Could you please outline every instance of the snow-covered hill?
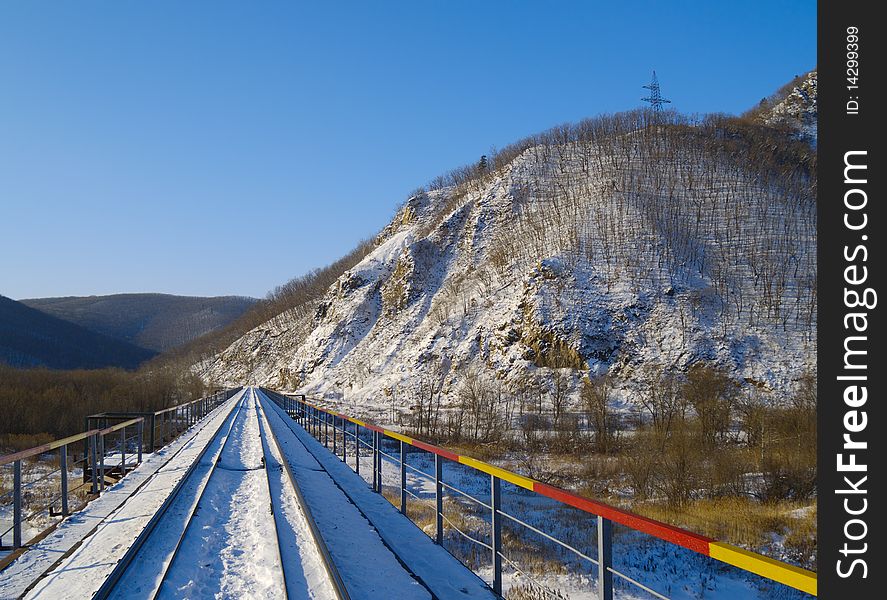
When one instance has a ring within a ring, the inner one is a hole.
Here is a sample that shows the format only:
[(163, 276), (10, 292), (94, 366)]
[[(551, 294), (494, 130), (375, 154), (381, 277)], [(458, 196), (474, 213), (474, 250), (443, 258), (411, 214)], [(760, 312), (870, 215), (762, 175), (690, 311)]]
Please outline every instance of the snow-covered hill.
[(778, 93), (776, 97), (765, 103), (761, 113), (761, 120), (765, 123), (771, 125), (785, 125), (797, 131), (802, 138), (810, 141), (815, 144), (817, 139), (817, 71), (815, 70), (802, 77), (798, 78)]
[(678, 116), (637, 112), (598, 118), (528, 138), (490, 158), (486, 164), (465, 169), (410, 197), (378, 238), (375, 248), (319, 297), (253, 329), (221, 353), (194, 367), (205, 379), (228, 384), (256, 383), (318, 395), (391, 422), (390, 407), (404, 409), (439, 388), (445, 405), (456, 406), (457, 390), (469, 372), (514, 395), (549, 388), (554, 372), (575, 400), (582, 376), (608, 373), (616, 383), (615, 402), (624, 406), (667, 371), (680, 373), (699, 362), (726, 370), (747, 388), (761, 390), (775, 398), (792, 390), (800, 376), (815, 369), (815, 233), (816, 227), (815, 156), (808, 143), (767, 128), (724, 118), (690, 121)]

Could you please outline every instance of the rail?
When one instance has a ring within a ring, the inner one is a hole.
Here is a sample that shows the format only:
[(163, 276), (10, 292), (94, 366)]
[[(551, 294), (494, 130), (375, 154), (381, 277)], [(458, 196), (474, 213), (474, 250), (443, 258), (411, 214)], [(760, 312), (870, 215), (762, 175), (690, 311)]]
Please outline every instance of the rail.
[[(260, 429), (263, 433), (263, 449), (266, 457), (264, 463), (270, 486), (269, 458), (270, 454), (267, 447), (267, 439), (269, 435), (281, 460), (282, 466), (307, 524), (312, 539), (317, 549), (335, 596), (336, 600), (350, 600), (350, 595), (342, 577), (331, 555), (325, 540), (322, 535), (308, 503), (305, 499), (295, 476), (290, 461), (286, 459), (286, 455), (273, 428), (268, 423), (267, 434), (264, 434), (266, 428), (260, 418)], [(286, 571), (286, 565), (284, 565), (284, 574)]]
[[(190, 477), (197, 469), (212, 444), (206, 444), (175, 485), (167, 497), (139, 534), (94, 595), (94, 600), (100, 600), (108, 597), (165, 514), (176, 499)], [(221, 420), (213, 433), (213, 438), (217, 437), (227, 422), (228, 427), (223, 444), (227, 442), (227, 438), (243, 403), (242, 399), (233, 407), (225, 419)], [(168, 562), (161, 576), (165, 578), (184, 536), (184, 531), (181, 537), (177, 540), (172, 559)], [(216, 467), (217, 461), (213, 461), (212, 470)], [(194, 513), (188, 519), (189, 525)]]
[[(613, 528), (616, 524), (775, 582), (815, 596), (817, 592), (816, 573), (725, 543), (575, 494), (495, 466), (334, 411), (327, 410), (306, 401), (304, 396), (286, 396), (262, 387), (265, 393), (308, 432), (347, 464), (350, 449), (356, 473), (360, 474), (361, 452), (365, 452), (372, 464), (370, 487), (381, 494), (383, 456), (399, 466), (399, 509), (406, 516), (408, 497), (417, 497), (407, 487), (407, 471), (414, 472), (434, 484), (435, 541), (443, 546), (445, 520), (456, 531), (489, 554), (493, 571), (491, 587), (495, 593), (502, 595), (503, 577), (503, 561), (532, 581), (503, 551), (503, 525), (506, 520), (513, 526), (519, 526), (556, 544), (582, 561), (594, 565), (598, 574), (598, 595), (601, 600), (612, 600), (615, 577), (628, 585), (642, 590), (658, 598), (668, 598), (665, 594), (650, 587), (613, 566)], [(504, 510), (501, 490), (503, 481), (594, 516), (596, 523), (596, 558), (572, 545)], [(444, 488), (454, 491), (488, 514), (489, 543), (476, 539), (460, 529), (447, 518), (443, 508)], [(486, 503), (453, 485), (443, 481), (443, 463), (457, 463), (490, 477), (490, 502)], [(427, 473), (407, 463), (407, 447), (431, 453), (434, 464), (433, 473)], [(397, 442), (395, 453), (385, 452), (385, 439)]]

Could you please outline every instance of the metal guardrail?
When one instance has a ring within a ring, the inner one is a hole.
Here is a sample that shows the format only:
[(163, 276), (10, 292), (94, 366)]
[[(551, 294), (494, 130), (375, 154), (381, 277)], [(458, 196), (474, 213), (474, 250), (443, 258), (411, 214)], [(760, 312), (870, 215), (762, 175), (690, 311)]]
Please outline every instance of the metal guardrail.
[(231, 398), (241, 387), (217, 391), (210, 395), (196, 400), (153, 412), (106, 412), (90, 415), (85, 418), (85, 429), (89, 429), (99, 426), (106, 426), (109, 422), (117, 420), (124, 420), (136, 417), (144, 417), (146, 422), (144, 446), (152, 451), (164, 446), (205, 416), (215, 408)]
[[(112, 450), (112, 455), (119, 452), (121, 457), (120, 468), (121, 477), (125, 474), (127, 466), (126, 459), (127, 441), (137, 440), (137, 446), (135, 450), (136, 464), (140, 463), (142, 458), (141, 436), (144, 418), (137, 417), (103, 428), (94, 428), (81, 433), (32, 448), (0, 457), (0, 467), (13, 464), (13, 489), (3, 494), (0, 498), (11, 495), (13, 499), (13, 524), (0, 534), (0, 548), (16, 550), (23, 546), (22, 533), (22, 523), (47, 510), (54, 516), (67, 517), (70, 513), (69, 494), (87, 485), (87, 480), (74, 488), (69, 490), (68, 453), (68, 446), (81, 441), (87, 445), (82, 458), (72, 462), (71, 467), (81, 463), (85, 474), (90, 468), (92, 475), (90, 493), (96, 494), (99, 489), (104, 490), (106, 467), (117, 468), (114, 464), (110, 465), (106, 462), (105, 437), (119, 431), (119, 444), (116, 452)], [(27, 515), (23, 515), (23, 490), (56, 474), (60, 474), (60, 493), (52, 496), (48, 504), (38, 506), (34, 511)], [(23, 484), (22, 479), (22, 463), (25, 459), (44, 454), (59, 449), (59, 467), (33, 481)], [(13, 536), (12, 546), (2, 545), (3, 538), (11, 531)], [(134, 426), (137, 432), (127, 439), (126, 430)], [(56, 503), (60, 503), (60, 512), (56, 516), (52, 512)]]
[[(383, 455), (400, 466), (400, 511), (406, 515), (408, 496), (418, 497), (407, 489), (407, 470), (434, 482), (435, 492), (435, 541), (442, 546), (445, 521), (458, 533), (490, 553), (493, 570), (492, 588), (495, 593), (502, 595), (503, 560), (520, 573), (527, 575), (503, 553), (502, 534), (504, 521), (518, 525), (556, 544), (579, 559), (595, 565), (598, 571), (598, 592), (600, 600), (613, 600), (614, 576), (658, 598), (668, 598), (664, 594), (649, 587), (613, 567), (613, 523), (620, 525), (815, 596), (817, 591), (816, 573), (621, 509), (583, 497), (470, 457), (457, 454), (445, 449), (337, 412), (328, 410), (307, 402), (304, 396), (287, 396), (262, 388), (285, 412), (347, 464), (350, 444), (356, 473), (360, 473), (361, 448), (368, 452), (372, 463), (371, 489), (381, 493)], [(506, 512), (502, 505), (501, 485), (503, 481), (596, 516), (597, 554), (595, 559), (562, 540)], [(490, 543), (483, 542), (462, 531), (445, 516), (443, 508), (444, 488), (463, 496), (490, 515)], [(443, 481), (443, 465), (447, 460), (490, 476), (490, 504)], [(408, 445), (434, 455), (434, 475), (409, 465), (406, 459)], [(383, 442), (385, 438), (399, 442), (399, 456), (386, 453)], [(354, 425), (350, 432), (347, 423)]]
[[(85, 431), (59, 440), (0, 457), (0, 467), (12, 464), (13, 471), (13, 488), (0, 495), (0, 502), (12, 495), (13, 513), (12, 525), (0, 533), (0, 549), (18, 551), (51, 531), (51, 527), (24, 541), (22, 524), (47, 510), (51, 516), (65, 517), (85, 506), (86, 501), (72, 509), (70, 505), (70, 495), (88, 486), (88, 495), (96, 496), (104, 491), (110, 477), (120, 479), (142, 462), (144, 450), (150, 452), (167, 444), (237, 392), (240, 387), (217, 392), (200, 399), (151, 413), (102, 413), (86, 417)], [(47, 503), (38, 505), (27, 515), (23, 514), (23, 491), (59, 474), (60, 493), (52, 495)], [(58, 450), (59, 467), (48, 472), (31, 481), (23, 482), (23, 460)], [(83, 481), (74, 487), (70, 487), (70, 468), (82, 467)], [(82, 442), (82, 456), (79, 460), (69, 447)], [(12, 535), (11, 545), (4, 543), (4, 539), (11, 531)], [(59, 511), (55, 512), (55, 505), (59, 505)]]

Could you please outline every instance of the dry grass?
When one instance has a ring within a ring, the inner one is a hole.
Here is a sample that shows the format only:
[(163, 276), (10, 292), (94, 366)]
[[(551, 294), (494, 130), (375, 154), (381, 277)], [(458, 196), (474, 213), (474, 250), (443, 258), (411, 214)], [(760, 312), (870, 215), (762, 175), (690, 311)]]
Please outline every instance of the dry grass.
[(783, 543), (793, 562), (815, 569), (816, 531), (816, 505), (805, 502), (784, 501), (773, 503), (765, 503), (743, 498), (693, 500), (681, 508), (671, 507), (667, 503), (647, 502), (634, 504), (629, 508), (639, 514), (681, 527), (708, 537), (750, 549), (759, 550), (773, 543), (772, 534), (784, 536)]

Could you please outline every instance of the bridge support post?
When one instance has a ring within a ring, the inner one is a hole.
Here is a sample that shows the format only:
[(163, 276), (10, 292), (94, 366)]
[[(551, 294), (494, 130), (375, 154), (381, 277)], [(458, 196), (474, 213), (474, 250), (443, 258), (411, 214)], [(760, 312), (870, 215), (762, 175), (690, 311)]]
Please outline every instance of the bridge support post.
[(400, 512), (405, 515), (407, 514), (406, 469), (406, 444), (402, 439), (400, 442)]
[(597, 519), (598, 549), (598, 568), (599, 572), (598, 585), (598, 596), (599, 600), (613, 600), (613, 575), (610, 569), (612, 566), (612, 521), (598, 515)]
[(13, 476), (13, 549), (21, 548), (22, 542), (22, 460), (16, 460), (13, 464), (14, 475)]
[(60, 457), (61, 485), (61, 513), (63, 517), (68, 516), (68, 481), (67, 458), (67, 445), (62, 445), (60, 448)]
[(495, 476), (491, 476), (491, 515), (492, 537), (493, 590), (495, 594), (502, 596), (502, 528), (501, 503), (501, 480)]
[(434, 456), (435, 480), (436, 526), (435, 533), (435, 540), (438, 545), (443, 545), (443, 500), (442, 477), (442, 457), (436, 453)]

